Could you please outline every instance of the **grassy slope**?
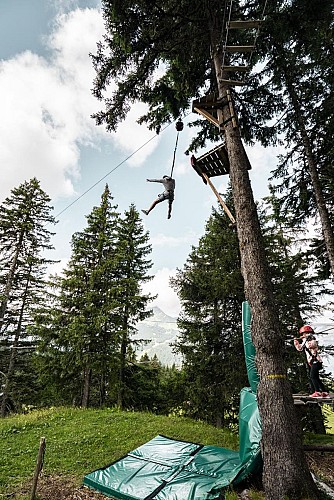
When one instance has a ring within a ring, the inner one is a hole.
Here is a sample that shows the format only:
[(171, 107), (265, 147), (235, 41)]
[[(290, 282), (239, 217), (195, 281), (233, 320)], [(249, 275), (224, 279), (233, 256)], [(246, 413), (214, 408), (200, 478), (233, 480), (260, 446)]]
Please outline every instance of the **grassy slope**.
[[(17, 491), (20, 485), (32, 480), (41, 436), (46, 437), (46, 449), (44, 467), (44, 474), (63, 474), (76, 477), (79, 484), (86, 473), (108, 464), (156, 436), (162, 434), (177, 439), (234, 449), (238, 449), (238, 436), (226, 430), (218, 429), (201, 422), (179, 417), (159, 416), (147, 413), (131, 412), (122, 412), (116, 409), (96, 410), (86, 410), (70, 408), (54, 408), (46, 410), (35, 411), (27, 415), (19, 415), (0, 420), (0, 496)], [(327, 413), (329, 430), (327, 436), (309, 435), (305, 436), (305, 443), (334, 444), (334, 412)]]
[(27, 415), (15, 416), (0, 420), (0, 493), (13, 492), (20, 485), (33, 477), (40, 440), (42, 436), (46, 438), (46, 450), (44, 464), (44, 474), (68, 474), (77, 476), (79, 481), (86, 473), (108, 464), (156, 436), (162, 434), (177, 439), (215, 445), (231, 449), (238, 449), (238, 436), (224, 430), (220, 430), (206, 424), (186, 418), (159, 416), (147, 413), (123, 412), (115, 409), (97, 410), (85, 410), (69, 408), (54, 408), (49, 410), (35, 411)]

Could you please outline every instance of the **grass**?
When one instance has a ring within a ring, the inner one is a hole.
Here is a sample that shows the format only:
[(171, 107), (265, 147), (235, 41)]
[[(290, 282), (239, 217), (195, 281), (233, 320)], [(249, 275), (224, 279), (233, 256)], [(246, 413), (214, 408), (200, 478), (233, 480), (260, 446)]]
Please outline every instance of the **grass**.
[[(117, 459), (159, 434), (161, 434), (177, 439), (238, 450), (238, 435), (227, 430), (219, 429), (199, 421), (177, 416), (162, 416), (141, 412), (121, 411), (114, 408), (101, 410), (66, 408), (51, 408), (43, 410), (37, 410), (25, 415), (16, 415), (0, 420), (0, 498), (20, 491), (22, 485), (32, 481), (41, 437), (46, 438), (46, 448), (43, 471), (45, 475), (62, 475), (74, 477), (78, 485), (81, 484), (84, 475)], [(328, 434), (323, 436), (309, 434), (305, 435), (305, 443), (334, 444), (334, 412), (328, 407), (326, 411)], [(227, 491), (224, 500), (236, 500), (236, 493)], [(250, 492), (250, 497), (254, 500), (263, 499), (262, 493)], [(19, 500), (26, 500), (29, 496), (15, 496)]]
[(43, 470), (45, 474), (65, 474), (77, 476), (79, 483), (86, 473), (108, 464), (156, 436), (162, 434), (177, 439), (234, 449), (238, 449), (238, 436), (228, 431), (215, 428), (202, 422), (180, 417), (157, 416), (149, 413), (131, 412), (123, 412), (117, 409), (93, 410), (86, 410), (70, 408), (52, 408), (46, 410), (34, 411), (30, 414), (13, 416), (0, 420), (0, 495), (14, 492), (23, 484), (32, 479), (35, 467), (41, 436), (46, 438), (46, 450)]
[(334, 446), (334, 412), (332, 407), (328, 405), (323, 405), (322, 410), (326, 420), (326, 435), (320, 434), (307, 433), (304, 437), (304, 444), (313, 444), (322, 445), (326, 444)]

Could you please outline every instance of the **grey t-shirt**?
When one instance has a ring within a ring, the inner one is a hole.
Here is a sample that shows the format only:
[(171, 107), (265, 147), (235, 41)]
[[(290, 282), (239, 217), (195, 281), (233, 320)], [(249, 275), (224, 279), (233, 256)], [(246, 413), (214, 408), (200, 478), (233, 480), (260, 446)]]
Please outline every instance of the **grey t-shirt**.
[(170, 177), (165, 177), (167, 178), (157, 179), (148, 179), (149, 182), (156, 182), (161, 183), (164, 185), (165, 191), (174, 191), (175, 189), (175, 180)]

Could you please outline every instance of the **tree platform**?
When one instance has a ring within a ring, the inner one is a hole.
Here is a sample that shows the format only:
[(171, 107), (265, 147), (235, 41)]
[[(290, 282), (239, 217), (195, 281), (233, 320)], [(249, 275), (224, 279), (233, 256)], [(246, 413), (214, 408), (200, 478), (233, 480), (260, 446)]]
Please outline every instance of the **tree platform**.
[(330, 393), (328, 397), (310, 397), (309, 395), (305, 394), (293, 394), (294, 403), (295, 405), (316, 404), (328, 404), (332, 406), (334, 405), (334, 393)]

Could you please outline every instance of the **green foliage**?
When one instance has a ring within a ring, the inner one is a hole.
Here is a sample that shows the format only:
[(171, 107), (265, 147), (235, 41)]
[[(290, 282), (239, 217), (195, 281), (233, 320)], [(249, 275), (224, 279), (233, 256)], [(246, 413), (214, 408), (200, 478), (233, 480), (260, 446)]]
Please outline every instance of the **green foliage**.
[[(309, 256), (321, 277), (329, 278), (329, 261), (333, 269), (333, 249), (334, 245), (333, 226), (333, 185), (331, 172), (333, 168), (333, 150), (332, 143), (334, 118), (333, 109), (333, 54), (330, 48), (333, 44), (333, 20), (334, 4), (333, 0), (307, 2), (295, 1), (268, 5), (266, 21), (261, 29), (262, 36), (258, 39), (258, 54), (264, 61), (257, 75), (253, 77), (253, 85), (244, 88), (238, 97), (243, 108), (249, 107), (248, 112), (255, 125), (252, 129), (247, 123), (247, 128), (252, 136), (261, 140), (264, 145), (268, 144), (267, 137), (257, 133), (258, 125), (271, 114), (274, 124), (271, 131), (274, 142), (284, 144), (286, 150), (280, 155), (278, 164), (272, 175), (273, 184), (270, 190), (277, 195), (282, 212), (286, 215), (293, 230), (297, 227), (305, 229), (305, 223), (318, 214), (320, 218), (321, 229), (313, 245), (309, 249)], [(263, 116), (263, 108), (268, 110)]]
[[(6, 401), (9, 398), (13, 399), (17, 406), (33, 397), (33, 393), (37, 388), (34, 378), (31, 374), (31, 357), (28, 351), (33, 348), (35, 343), (29, 334), (27, 328), (36, 309), (44, 300), (46, 264), (52, 262), (44, 257), (42, 253), (53, 248), (50, 244), (51, 233), (45, 225), (56, 223), (51, 213), (50, 198), (41, 188), (38, 180), (34, 178), (11, 190), (11, 195), (4, 200), (0, 207), (0, 349), (3, 354), (0, 359), (0, 369), (4, 378), (4, 395), (2, 401), (1, 413), (4, 417)], [(25, 384), (26, 391), (19, 385), (26, 376), (30, 383)]]
[(141, 293), (141, 285), (152, 278), (147, 273), (152, 264), (147, 257), (151, 250), (148, 240), (148, 234), (144, 232), (139, 215), (134, 206), (130, 206), (123, 219), (119, 216), (107, 185), (101, 197), (101, 205), (94, 208), (87, 218), (87, 226), (84, 230), (73, 235), (72, 242), (72, 255), (63, 277), (56, 278), (53, 282), (54, 292), (45, 308), (40, 310), (36, 318), (36, 325), (31, 329), (40, 339), (39, 351), (36, 356), (36, 366), (45, 385), (44, 401), (54, 404), (101, 405), (118, 403), (122, 407), (127, 386), (126, 377), (126, 365), (131, 355), (132, 336), (136, 331), (136, 323), (152, 314), (146, 307), (152, 296)]
[(298, 329), (305, 323), (305, 319), (321, 313), (320, 300), (325, 295), (329, 296), (333, 293), (330, 286), (316, 275), (310, 272), (310, 263), (302, 236), (302, 232), (290, 227), (293, 214), (289, 213), (282, 214), (280, 204), (277, 198), (273, 195), (266, 198), (262, 207), (262, 224), (265, 241), (267, 256), (270, 266), (276, 305), (280, 320), (281, 327), (285, 340), (285, 361), (289, 371), (289, 379), (292, 385), (293, 392), (309, 392), (308, 370), (305, 361), (305, 357), (294, 348), (293, 343), (294, 337), (298, 336)]
[(128, 386), (126, 378), (126, 366), (129, 356), (129, 347), (140, 342), (132, 340), (133, 335), (137, 332), (136, 325), (139, 321), (144, 320), (152, 314), (152, 311), (147, 309), (147, 305), (153, 298), (150, 294), (146, 295), (142, 293), (141, 289), (142, 285), (153, 278), (146, 273), (152, 266), (152, 262), (147, 258), (151, 251), (151, 246), (148, 242), (149, 238), (148, 233), (145, 233), (142, 223), (137, 210), (132, 204), (129, 209), (125, 214), (119, 226), (117, 245), (117, 255), (116, 272), (114, 280), (112, 284), (115, 303), (115, 307), (118, 316), (116, 326), (121, 339), (120, 346), (120, 363), (118, 397), (118, 403), (120, 407), (124, 407), (127, 388)]
[(115, 274), (117, 227), (119, 216), (107, 185), (101, 197), (101, 205), (94, 208), (87, 218), (87, 227), (81, 232), (75, 233), (72, 238), (72, 255), (63, 277), (56, 277), (52, 283), (54, 292), (46, 306), (36, 317), (36, 325), (32, 331), (41, 338), (37, 358), (37, 365), (46, 384), (53, 386), (66, 401), (87, 406), (92, 385), (99, 388), (99, 394), (94, 394), (96, 403), (105, 399), (107, 380), (116, 362), (120, 339), (114, 324), (115, 313), (115, 302), (110, 290)]
[(181, 333), (175, 344), (176, 349), (183, 354), (186, 388), (186, 405), (183, 409), (189, 414), (218, 425), (234, 422), (240, 389), (247, 384), (241, 329), (241, 304), (244, 299), (237, 240), (234, 228), (230, 227), (227, 217), (220, 211), (214, 210), (207, 224), (205, 235), (200, 239), (198, 247), (192, 250), (183, 269), (178, 271), (176, 278), (171, 280), (174, 288), (177, 292), (182, 305), (182, 312), (178, 320), (178, 325)]

